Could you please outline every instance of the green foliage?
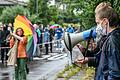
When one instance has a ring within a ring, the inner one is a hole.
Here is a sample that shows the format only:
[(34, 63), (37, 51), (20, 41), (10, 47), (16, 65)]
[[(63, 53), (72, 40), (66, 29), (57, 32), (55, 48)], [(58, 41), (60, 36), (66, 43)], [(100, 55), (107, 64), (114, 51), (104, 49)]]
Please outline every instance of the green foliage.
[(28, 5), (27, 7), (30, 12), (31, 15), (35, 13), (35, 2), (34, 1), (36, 0), (29, 0)]
[[(66, 66), (64, 70), (60, 72), (57, 76), (57, 79), (61, 79), (68, 80), (73, 76), (77, 77), (76, 78), (76, 79), (81, 80), (93, 80), (95, 75), (95, 68), (93, 67), (85, 67), (85, 65), (84, 65), (80, 67), (74, 66), (76, 65), (72, 65), (70, 66)], [(80, 72), (81, 74), (79, 74)], [(82, 76), (80, 75), (82, 74)]]
[(81, 77), (81, 80), (93, 80), (95, 75), (95, 68), (93, 67), (89, 67), (85, 69), (85, 76)]
[[(51, 24), (51, 20), (52, 21), (56, 23), (62, 24), (64, 21), (62, 20), (64, 19), (60, 17), (64, 16), (59, 14), (62, 12), (62, 11), (57, 8), (60, 6), (53, 6), (55, 5), (48, 6), (48, 0), (38, 0), (38, 16), (36, 17), (38, 17), (41, 22), (42, 20), (42, 22), (44, 25), (49, 24)], [(31, 14), (34, 15), (35, 15), (35, 11), (34, 13), (35, 9), (34, 6), (35, 8), (35, 0), (30, 0), (28, 5), (28, 9), (29, 9)]]
[(0, 18), (2, 22), (7, 23), (11, 22), (12, 24), (14, 21), (15, 17), (19, 14), (20, 15), (24, 15), (28, 17), (29, 17), (29, 11), (25, 8), (21, 6), (13, 6), (11, 7), (7, 7), (4, 9), (3, 9), (2, 13), (1, 18)]
[(57, 76), (59, 78), (63, 78), (67, 80), (71, 77), (73, 76), (80, 71), (81, 68), (73, 65), (69, 66), (66, 66), (64, 70), (60, 72)]
[(34, 14), (33, 15), (32, 14), (30, 18), (29, 16), (29, 20), (33, 23), (42, 22), (42, 19), (39, 19), (39, 16)]
[[(95, 21), (94, 12), (94, 11), (96, 7), (100, 2), (107, 1), (111, 3), (113, 8), (118, 12), (116, 13), (120, 13), (120, 1), (118, 0), (55, 0), (58, 1), (57, 4), (57, 6), (48, 6), (48, 1), (50, 0), (38, 0), (38, 13), (37, 18), (38, 16), (37, 20), (38, 18), (44, 25), (48, 24), (52, 21), (54, 21), (56, 24), (56, 22), (60, 24), (65, 23), (63, 22), (79, 23), (81, 26), (86, 28), (87, 29), (92, 27), (96, 25)], [(29, 9), (31, 14), (34, 15), (35, 15), (35, 0), (30, 0), (28, 4), (28, 9)], [(63, 10), (57, 9), (59, 8), (61, 4), (66, 4), (67, 6), (65, 11), (65, 9)]]
[[(95, 22), (94, 13), (95, 8), (100, 2), (107, 1), (111, 3), (113, 8), (118, 12), (116, 13), (120, 13), (120, 6), (117, 5), (120, 5), (120, 1), (118, 0), (62, 0), (62, 4), (63, 3), (67, 4), (67, 12), (65, 12), (66, 16), (66, 17), (71, 18), (79, 18), (80, 20), (80, 24), (85, 26), (85, 28), (89, 28), (95, 26)], [(76, 14), (74, 12), (75, 10)]]
[(48, 15), (51, 19), (49, 20), (52, 20), (56, 22), (58, 22), (59, 15), (59, 11), (57, 7), (55, 6), (50, 6), (49, 8)]
[[(40, 20), (45, 26), (52, 20), (51, 17), (52, 19), (51, 15), (54, 15), (54, 11), (51, 11), (48, 6), (47, 2), (49, 1), (47, 0), (38, 0), (38, 5), (35, 4), (35, 0), (30, 0), (28, 4), (28, 10), (29, 8), (30, 12), (32, 15), (36, 15), (35, 10), (35, 6), (39, 7), (38, 8), (38, 11), (37, 18), (34, 18), (34, 16), (31, 16), (35, 19), (37, 19), (37, 22), (39, 18), (39, 22)], [(56, 10), (54, 8), (51, 9)], [(51, 7), (50, 6), (50, 8), (51, 8)], [(33, 21), (34, 21), (34, 20), (33, 19)]]
[(2, 13), (2, 11), (4, 7), (0, 7), (0, 16)]
[(52, 25), (56, 23), (52, 20), (52, 22), (51, 20), (49, 24)]

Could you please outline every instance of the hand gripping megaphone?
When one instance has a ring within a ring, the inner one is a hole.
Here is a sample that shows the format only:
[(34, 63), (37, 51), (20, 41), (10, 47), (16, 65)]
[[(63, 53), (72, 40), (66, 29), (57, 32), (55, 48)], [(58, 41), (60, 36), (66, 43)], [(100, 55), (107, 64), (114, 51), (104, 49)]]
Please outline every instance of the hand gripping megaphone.
[[(94, 29), (90, 29), (79, 33), (69, 33), (65, 32), (63, 36), (65, 45), (66, 45), (66, 48), (70, 51), (72, 51), (72, 48), (81, 41), (89, 39), (91, 33), (92, 37), (93, 38), (97, 37), (96, 36), (96, 30)], [(91, 32), (91, 30), (92, 31), (92, 35)]]

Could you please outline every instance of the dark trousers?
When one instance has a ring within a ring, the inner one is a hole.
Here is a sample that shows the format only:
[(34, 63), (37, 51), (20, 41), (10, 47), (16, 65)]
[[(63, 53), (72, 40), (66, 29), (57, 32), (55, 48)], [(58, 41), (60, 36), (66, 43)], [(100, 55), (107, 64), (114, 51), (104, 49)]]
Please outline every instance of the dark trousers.
[(6, 48), (2, 49), (1, 50), (1, 59), (3, 64), (5, 59), (7, 62), (8, 57), (7, 54), (9, 49), (4, 49)]
[[(40, 51), (41, 53), (42, 51), (42, 45), (39, 45)], [(41, 42), (41, 44), (42, 44), (42, 43)]]
[(48, 44), (45, 44), (46, 54), (47, 56), (48, 52)]
[(52, 54), (52, 43), (50, 43), (50, 50)]

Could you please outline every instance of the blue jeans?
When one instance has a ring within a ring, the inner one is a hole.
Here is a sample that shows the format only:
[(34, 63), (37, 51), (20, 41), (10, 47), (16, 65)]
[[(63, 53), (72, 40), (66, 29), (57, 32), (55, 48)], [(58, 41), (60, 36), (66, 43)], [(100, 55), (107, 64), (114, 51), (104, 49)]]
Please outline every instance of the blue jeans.
[(61, 48), (61, 40), (59, 39), (57, 39), (57, 48)]

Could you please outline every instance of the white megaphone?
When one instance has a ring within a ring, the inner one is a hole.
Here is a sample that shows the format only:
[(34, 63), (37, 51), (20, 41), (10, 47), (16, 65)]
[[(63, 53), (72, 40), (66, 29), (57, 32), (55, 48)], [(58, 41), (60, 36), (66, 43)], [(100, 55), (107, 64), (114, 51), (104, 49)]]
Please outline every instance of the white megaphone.
[(91, 33), (92, 38), (95, 38), (96, 36), (96, 30), (94, 29), (90, 29), (85, 31), (84, 31), (80, 33), (69, 33), (65, 32), (63, 38), (64, 38), (64, 42), (66, 46), (66, 48), (70, 51), (72, 51), (72, 48), (81, 41), (89, 39)]

